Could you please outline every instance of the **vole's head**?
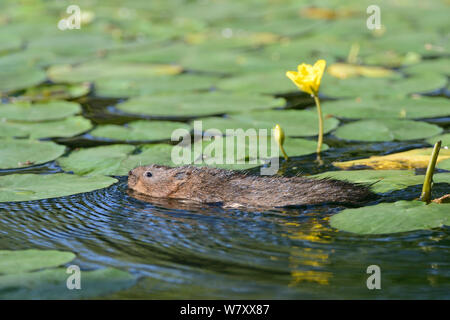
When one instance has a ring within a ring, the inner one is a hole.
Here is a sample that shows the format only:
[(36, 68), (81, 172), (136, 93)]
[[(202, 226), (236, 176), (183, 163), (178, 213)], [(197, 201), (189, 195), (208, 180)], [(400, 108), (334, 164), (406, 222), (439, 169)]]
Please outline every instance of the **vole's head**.
[(177, 191), (180, 185), (188, 179), (191, 173), (187, 168), (175, 168), (159, 165), (150, 165), (148, 166), (141, 166), (129, 171), (128, 178), (128, 187), (133, 190), (153, 197), (168, 197)]

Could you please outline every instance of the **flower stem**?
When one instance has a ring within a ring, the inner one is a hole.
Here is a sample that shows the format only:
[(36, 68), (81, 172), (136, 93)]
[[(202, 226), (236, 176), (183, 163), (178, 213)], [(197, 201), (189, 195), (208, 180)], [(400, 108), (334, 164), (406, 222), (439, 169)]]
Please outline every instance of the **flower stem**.
[(318, 138), (317, 153), (319, 154), (321, 151), (323, 139), (323, 117), (319, 99), (317, 95), (314, 95), (314, 98), (317, 108), (319, 120), (319, 131)]
[(281, 143), (280, 145), (280, 149), (282, 152), (283, 156), (286, 161), (289, 161), (289, 158), (284, 149), (283, 145)]
[(432, 180), (435, 167), (439, 153), (441, 145), (441, 141), (438, 141), (434, 146), (431, 156), (431, 158), (427, 169), (423, 186), (421, 195), (419, 199), (424, 202), (429, 203), (430, 203), (431, 199)]

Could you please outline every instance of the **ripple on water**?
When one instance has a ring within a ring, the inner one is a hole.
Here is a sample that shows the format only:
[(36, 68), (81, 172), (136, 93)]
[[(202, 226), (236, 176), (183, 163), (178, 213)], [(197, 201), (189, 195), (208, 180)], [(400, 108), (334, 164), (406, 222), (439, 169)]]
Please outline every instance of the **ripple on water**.
[(424, 296), (433, 296), (439, 283), (450, 279), (448, 258), (442, 253), (450, 251), (449, 228), (430, 231), (421, 231), (385, 236), (360, 236), (336, 231), (328, 226), (327, 218), (341, 207), (307, 207), (294, 209), (263, 211), (224, 210), (220, 207), (175, 201), (160, 200), (149, 203), (138, 200), (128, 195), (124, 176), (119, 182), (106, 189), (66, 197), (25, 202), (0, 203), (0, 249), (13, 249), (35, 247), (74, 251), (82, 268), (109, 266), (126, 269), (138, 275), (147, 276), (140, 284), (128, 292), (126, 296), (174, 298), (186, 291), (193, 297), (247, 298), (264, 297), (282, 298), (347, 297), (371, 297), (365, 285), (367, 265), (378, 264), (383, 269), (384, 284), (395, 284), (395, 289), (382, 291), (384, 296), (400, 297), (398, 288), (422, 290)]

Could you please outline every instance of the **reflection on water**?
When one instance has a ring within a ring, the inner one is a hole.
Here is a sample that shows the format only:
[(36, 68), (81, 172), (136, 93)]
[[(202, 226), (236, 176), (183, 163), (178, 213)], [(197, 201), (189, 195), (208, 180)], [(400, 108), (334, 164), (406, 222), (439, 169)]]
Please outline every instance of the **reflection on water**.
[[(218, 206), (211, 206), (194, 203), (153, 199), (150, 203), (128, 196), (125, 177), (120, 182), (106, 189), (62, 198), (16, 203), (0, 203), (0, 249), (19, 249), (32, 248), (70, 250), (77, 254), (77, 262), (82, 269), (112, 266), (130, 271), (140, 279), (135, 287), (111, 296), (117, 298), (315, 298), (378, 298), (382, 297), (409, 298), (449, 298), (450, 271), (449, 250), (449, 228), (382, 236), (360, 236), (336, 231), (328, 226), (328, 217), (339, 211), (341, 207), (312, 206), (293, 209), (259, 211), (225, 210)], [(366, 267), (373, 264), (379, 265), (382, 273), (382, 290), (376, 292), (366, 289)]]

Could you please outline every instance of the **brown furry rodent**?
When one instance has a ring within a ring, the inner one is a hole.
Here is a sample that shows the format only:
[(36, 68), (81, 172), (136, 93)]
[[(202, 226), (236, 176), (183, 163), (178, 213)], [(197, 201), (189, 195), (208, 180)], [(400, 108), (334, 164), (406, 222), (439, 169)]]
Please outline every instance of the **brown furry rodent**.
[(234, 171), (203, 167), (185, 166), (172, 168), (160, 165), (139, 166), (128, 173), (128, 187), (139, 193), (158, 198), (184, 199), (206, 203), (219, 203), (227, 207), (236, 207), (240, 206), (253, 207), (277, 207), (329, 203), (344, 203), (352, 205), (359, 205), (376, 197), (367, 186), (348, 182), (330, 179), (314, 179), (302, 177), (254, 176)]

